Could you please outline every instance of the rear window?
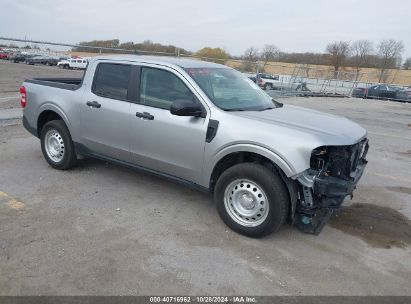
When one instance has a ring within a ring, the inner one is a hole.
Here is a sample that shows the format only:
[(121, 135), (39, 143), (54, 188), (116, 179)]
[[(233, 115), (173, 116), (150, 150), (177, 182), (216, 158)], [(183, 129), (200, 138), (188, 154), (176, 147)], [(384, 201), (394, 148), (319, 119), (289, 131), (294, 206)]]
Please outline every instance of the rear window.
[(127, 100), (130, 75), (131, 70), (131, 66), (122, 64), (100, 63), (97, 68), (95, 75), (93, 86), (93, 93), (100, 96), (110, 98), (122, 100)]

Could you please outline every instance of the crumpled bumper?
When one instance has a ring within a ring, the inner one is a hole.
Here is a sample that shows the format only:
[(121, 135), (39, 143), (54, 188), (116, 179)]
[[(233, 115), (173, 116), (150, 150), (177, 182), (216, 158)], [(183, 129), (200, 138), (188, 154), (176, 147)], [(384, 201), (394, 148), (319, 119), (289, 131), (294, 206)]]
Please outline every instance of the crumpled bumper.
[(358, 182), (362, 176), (367, 163), (367, 160), (361, 160), (357, 167), (355, 171), (353, 180), (345, 180), (338, 178), (321, 174), (314, 177), (313, 192), (314, 195), (320, 195), (322, 199), (322, 207), (338, 208), (341, 204), (346, 196), (352, 195), (355, 189)]
[(300, 200), (296, 207), (293, 222), (301, 231), (312, 234), (319, 234), (333, 212), (339, 208), (347, 196), (351, 196), (364, 172), (367, 163), (366, 156), (368, 149), (368, 140), (365, 140), (363, 144), (364, 145), (363, 152), (358, 157), (355, 162), (356, 166), (352, 168), (348, 178), (344, 178), (332, 176), (323, 171), (309, 169), (297, 179), (301, 188), (300, 195)]

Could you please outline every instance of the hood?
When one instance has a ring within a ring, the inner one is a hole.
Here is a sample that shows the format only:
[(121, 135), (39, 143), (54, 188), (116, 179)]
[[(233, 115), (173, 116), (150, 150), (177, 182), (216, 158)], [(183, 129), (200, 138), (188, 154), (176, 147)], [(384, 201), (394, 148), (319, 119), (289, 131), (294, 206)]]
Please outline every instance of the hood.
[(281, 108), (277, 108), (269, 110), (259, 111), (231, 112), (235, 115), (275, 126), (281, 126), (294, 129), (320, 138), (324, 140), (329, 144), (345, 145), (354, 144), (366, 136), (366, 130), (356, 123), (346, 118), (301, 107), (289, 105), (285, 105)]

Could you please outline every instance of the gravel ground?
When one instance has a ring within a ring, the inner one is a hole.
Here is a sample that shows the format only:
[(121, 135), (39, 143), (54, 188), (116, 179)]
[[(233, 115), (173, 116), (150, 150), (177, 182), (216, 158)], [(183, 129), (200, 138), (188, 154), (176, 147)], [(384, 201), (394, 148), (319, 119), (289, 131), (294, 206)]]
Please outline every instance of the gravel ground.
[[(103, 162), (92, 160), (83, 161), (77, 168), (69, 171), (54, 171), (43, 159), (38, 140), (23, 129), (18, 120), (0, 126), (0, 295), (180, 295), (184, 294), (243, 295), (411, 295), (411, 251), (410, 247), (411, 189), (411, 104), (353, 99), (308, 98), (286, 98), (281, 102), (307, 107), (345, 116), (368, 128), (370, 141), (369, 164), (352, 201), (347, 199), (346, 208), (327, 225), (319, 236), (303, 234), (287, 223), (279, 233), (260, 239), (251, 239), (229, 231), (219, 218), (210, 196), (160, 178)], [(56, 76), (66, 72), (78, 75), (79, 71), (62, 71), (52, 67), (36, 67), (0, 62), (0, 110), (6, 102), (10, 108), (18, 107), (18, 100), (5, 102), (2, 98), (16, 92), (23, 78), (38, 76)]]

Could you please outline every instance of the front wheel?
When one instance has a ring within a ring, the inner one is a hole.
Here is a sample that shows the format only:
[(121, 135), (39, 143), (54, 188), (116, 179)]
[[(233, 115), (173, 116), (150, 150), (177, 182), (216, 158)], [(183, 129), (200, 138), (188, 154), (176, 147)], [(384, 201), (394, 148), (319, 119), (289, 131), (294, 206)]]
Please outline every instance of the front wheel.
[(278, 230), (284, 223), (287, 217), (289, 205), (289, 197), (285, 185), (278, 175), (266, 167), (259, 164), (251, 163), (242, 163), (229, 168), (221, 175), (216, 184), (214, 196), (218, 211), (220, 216), (227, 225), (233, 230), (241, 234), (252, 237), (261, 237)]
[(68, 129), (65, 124), (62, 120), (53, 120), (45, 124), (41, 131), (40, 138), (41, 142), (41, 146), (43, 154), (46, 160), (52, 167), (56, 169), (65, 170), (75, 166), (76, 162), (76, 158), (74, 150), (74, 146)]

